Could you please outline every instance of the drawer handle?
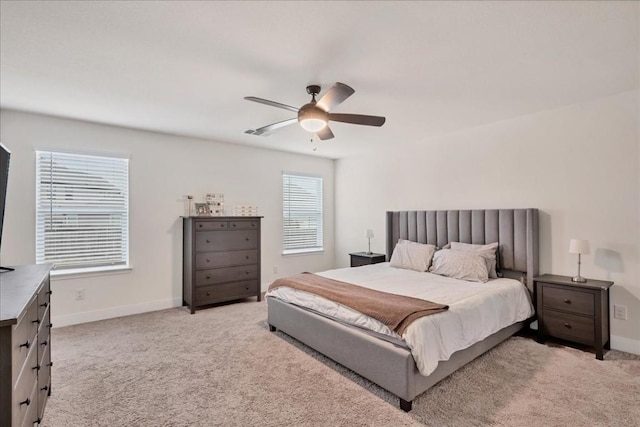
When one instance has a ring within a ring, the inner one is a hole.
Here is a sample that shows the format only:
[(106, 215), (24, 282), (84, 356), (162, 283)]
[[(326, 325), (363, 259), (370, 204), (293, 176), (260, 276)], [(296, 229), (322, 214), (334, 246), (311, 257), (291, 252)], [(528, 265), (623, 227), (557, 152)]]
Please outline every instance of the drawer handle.
[(37, 365), (31, 369), (34, 370), (39, 371), (41, 367), (39, 366), (41, 365)]
[(53, 324), (51, 323), (47, 326), (50, 328), (54, 327), (53, 326)]
[(27, 339), (27, 341), (19, 346), (20, 347), (24, 347), (28, 349), (29, 349), (31, 344)]
[(40, 324), (41, 320), (40, 322), (40, 319), (35, 319), (37, 320), (32, 321), (32, 323)]
[(206, 243), (210, 243), (210, 239), (209, 241), (207, 238)]
[(210, 296), (210, 292), (206, 292), (206, 295), (209, 296)]
[(45, 386), (40, 389), (42, 391), (48, 391), (48, 386)]
[(236, 226), (235, 222), (234, 224), (232, 224), (233, 227), (237, 227)]
[(255, 223), (251, 223), (251, 226), (254, 227), (255, 227)]
[(569, 329), (571, 329), (571, 325), (568, 323), (564, 323), (564, 326)]
[(41, 344), (41, 345), (46, 346), (48, 342), (46, 341), (48, 340), (44, 340)]
[(42, 303), (44, 304), (40, 304), (40, 306), (45, 308), (49, 305), (48, 304), (47, 302)]
[(201, 228), (204, 226), (201, 224), (197, 225)]
[(248, 241), (251, 239), (249, 237), (245, 237), (245, 240)]
[(206, 277), (207, 280), (212, 278), (208, 275)]
[(29, 406), (31, 402), (32, 401), (28, 398), (23, 401), (18, 404), (20, 405), (24, 405), (22, 404)]
[(53, 366), (53, 362), (49, 362), (47, 365), (48, 367), (52, 367)]
[(52, 290), (50, 290), (45, 293), (48, 295), (52, 295), (53, 291), (52, 293)]
[(248, 275), (251, 273), (249, 271), (245, 271), (245, 274)]
[(249, 258), (248, 254), (247, 256), (245, 256), (246, 259), (250, 259)]
[(562, 301), (564, 301), (564, 303), (569, 304), (571, 304), (571, 300), (566, 298)]
[(208, 259), (205, 260), (207, 261), (205, 262), (210, 263), (210, 260)]

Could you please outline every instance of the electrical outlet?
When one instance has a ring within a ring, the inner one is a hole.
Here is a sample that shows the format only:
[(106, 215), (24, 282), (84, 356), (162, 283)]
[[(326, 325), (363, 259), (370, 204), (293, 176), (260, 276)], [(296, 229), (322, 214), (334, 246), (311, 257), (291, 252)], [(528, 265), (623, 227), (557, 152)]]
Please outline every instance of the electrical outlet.
[(614, 318), (616, 319), (623, 320), (627, 320), (627, 308), (626, 306), (618, 305), (614, 305)]
[(75, 300), (84, 300), (85, 298), (85, 289), (81, 288), (82, 289), (76, 289), (75, 292)]

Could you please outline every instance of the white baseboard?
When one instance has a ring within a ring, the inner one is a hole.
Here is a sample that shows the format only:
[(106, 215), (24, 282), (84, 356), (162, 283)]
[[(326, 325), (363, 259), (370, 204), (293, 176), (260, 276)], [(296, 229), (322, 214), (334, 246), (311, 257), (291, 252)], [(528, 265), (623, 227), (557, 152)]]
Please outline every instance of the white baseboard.
[(84, 323), (113, 318), (160, 310), (182, 306), (182, 298), (173, 299), (160, 300), (131, 305), (115, 307), (106, 309), (56, 316), (51, 317), (54, 328)]
[(623, 337), (611, 335), (610, 340), (610, 347), (613, 349), (623, 351), (629, 353), (640, 355), (640, 340), (635, 340)]

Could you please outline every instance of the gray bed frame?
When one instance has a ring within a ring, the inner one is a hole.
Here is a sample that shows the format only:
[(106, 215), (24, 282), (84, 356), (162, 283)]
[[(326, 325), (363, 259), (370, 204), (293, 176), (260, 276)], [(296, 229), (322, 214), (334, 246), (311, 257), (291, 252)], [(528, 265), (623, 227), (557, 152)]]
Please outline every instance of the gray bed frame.
[[(354, 327), (347, 326), (299, 307), (274, 298), (267, 298), (269, 327), (271, 331), (279, 330), (291, 336), (387, 390), (399, 397), (400, 409), (410, 412), (413, 399), (455, 371), (519, 331), (527, 321), (508, 326), (466, 349), (454, 353), (449, 360), (440, 362), (434, 372), (427, 376), (420, 374), (409, 350), (372, 336)], [(389, 259), (398, 239), (402, 239), (433, 244), (440, 247), (454, 241), (477, 244), (499, 242), (498, 259), (499, 266), (504, 276), (519, 279), (533, 292), (533, 277), (538, 274), (538, 209), (498, 209), (492, 210), (456, 210), (387, 212), (387, 258)]]

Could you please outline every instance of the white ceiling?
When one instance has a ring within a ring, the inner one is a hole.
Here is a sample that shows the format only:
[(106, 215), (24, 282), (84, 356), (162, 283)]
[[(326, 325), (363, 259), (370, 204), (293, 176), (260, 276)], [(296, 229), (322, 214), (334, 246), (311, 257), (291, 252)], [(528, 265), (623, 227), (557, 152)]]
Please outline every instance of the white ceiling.
[[(355, 154), (372, 146), (421, 142), (432, 136), (639, 88), (640, 68), (640, 2), (156, 2), (1, 2), (0, 17), (0, 106), (117, 125), (336, 158)], [(357, 92), (332, 112), (384, 115), (388, 120), (382, 128), (333, 123), (334, 140), (310, 142), (310, 135), (295, 124), (268, 137), (248, 135), (243, 131), (294, 117), (294, 113), (243, 100), (243, 96), (258, 96), (298, 107), (310, 100), (304, 87), (317, 82), (325, 89), (338, 80), (353, 87)]]

